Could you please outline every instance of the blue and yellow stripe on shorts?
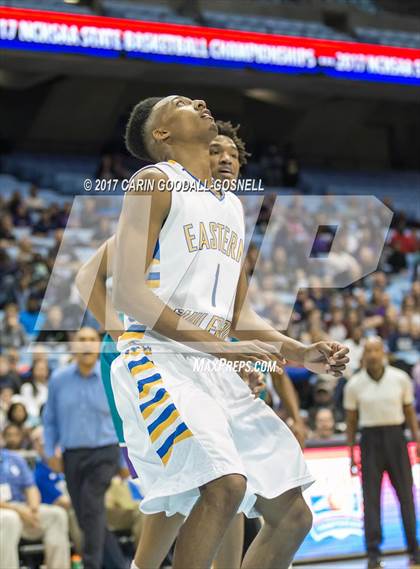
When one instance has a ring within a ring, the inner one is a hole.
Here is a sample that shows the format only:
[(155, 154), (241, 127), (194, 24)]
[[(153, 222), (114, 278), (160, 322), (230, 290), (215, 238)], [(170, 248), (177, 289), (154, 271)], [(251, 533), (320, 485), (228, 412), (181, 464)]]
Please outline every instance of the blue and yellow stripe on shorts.
[(121, 352), (130, 373), (136, 382), (140, 401), (139, 410), (146, 425), (152, 445), (165, 466), (169, 460), (175, 445), (192, 436), (192, 433), (182, 419), (170, 395), (166, 390), (161, 376), (152, 360), (149, 359), (142, 348), (137, 346), (133, 346)]

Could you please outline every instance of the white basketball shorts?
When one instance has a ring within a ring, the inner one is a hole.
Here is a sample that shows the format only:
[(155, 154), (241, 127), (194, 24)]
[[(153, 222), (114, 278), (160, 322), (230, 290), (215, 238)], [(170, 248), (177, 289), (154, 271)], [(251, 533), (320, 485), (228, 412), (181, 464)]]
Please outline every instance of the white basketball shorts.
[(308, 469), (299, 446), (292, 432), (262, 400), (255, 398), (240, 376), (227, 366), (213, 371), (195, 371), (194, 364), (198, 356), (173, 352), (146, 354), (141, 345), (132, 344), (112, 363), (111, 378), (117, 409), (123, 421), (124, 435), (129, 456), (137, 472), (144, 497), (140, 509), (145, 513), (165, 512), (168, 516), (177, 513), (188, 515), (199, 496), (199, 487), (224, 475), (240, 474), (247, 478), (247, 491), (239, 510), (251, 517), (259, 515), (254, 506), (257, 495), (272, 499), (293, 488), (307, 488), (314, 480)]

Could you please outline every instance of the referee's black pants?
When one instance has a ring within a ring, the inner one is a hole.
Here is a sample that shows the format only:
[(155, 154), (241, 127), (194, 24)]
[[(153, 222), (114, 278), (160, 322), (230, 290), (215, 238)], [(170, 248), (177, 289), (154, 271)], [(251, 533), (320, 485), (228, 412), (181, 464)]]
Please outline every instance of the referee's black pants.
[(120, 462), (120, 452), (117, 444), (104, 447), (89, 449), (72, 449), (64, 452), (64, 472), (68, 489), (78, 522), (83, 534), (83, 559), (84, 569), (100, 569), (104, 566), (110, 569), (124, 569), (127, 565), (116, 538), (106, 527), (106, 517), (104, 497), (113, 477), (117, 474)]
[(369, 556), (379, 555), (382, 538), (380, 502), (381, 502), (381, 485), (383, 474), (387, 472), (391, 483), (395, 489), (399, 502), (408, 551), (413, 554), (417, 551), (416, 528), (416, 518), (413, 494), (413, 487), (412, 471), (407, 448), (407, 444), (402, 425), (396, 426), (384, 426), (363, 428), (360, 441), (364, 508), (364, 523), (366, 547)]

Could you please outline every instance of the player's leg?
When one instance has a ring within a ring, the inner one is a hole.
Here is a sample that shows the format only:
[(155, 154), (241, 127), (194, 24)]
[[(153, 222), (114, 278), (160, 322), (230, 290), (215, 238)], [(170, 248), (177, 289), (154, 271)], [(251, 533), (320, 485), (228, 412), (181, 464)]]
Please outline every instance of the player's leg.
[(155, 514), (144, 515), (140, 539), (136, 552), (134, 560), (135, 566), (141, 569), (159, 569), (170, 549), (175, 539), (184, 520), (184, 517), (178, 514), (168, 517), (163, 512)]
[(256, 508), (264, 518), (264, 525), (247, 552), (242, 565), (242, 569), (287, 569), (292, 561), (293, 557), (312, 525), (312, 514), (299, 489), (293, 489), (271, 500), (261, 497), (257, 497)]
[(200, 497), (194, 506), (189, 516), (179, 532), (174, 556), (173, 569), (184, 569), (189, 566), (195, 569), (208, 569), (216, 555), (225, 533), (240, 505), (245, 494), (246, 486), (246, 479), (241, 474), (229, 474), (207, 483), (200, 488)]
[(223, 404), (230, 423), (236, 448), (244, 465), (250, 491), (258, 497), (255, 508), (264, 518), (264, 525), (251, 545), (244, 559), (243, 567), (247, 569), (288, 568), (295, 552), (311, 527), (312, 516), (300, 492), (314, 481), (308, 469), (299, 445), (291, 431), (263, 401), (255, 399), (249, 389), (234, 371), (225, 370), (225, 382), (221, 386), (224, 390)]
[(244, 540), (244, 517), (242, 513), (235, 516), (226, 532), (216, 558), (213, 564), (213, 569), (239, 569), (241, 565)]
[[(244, 468), (232, 439), (230, 425), (221, 406), (208, 391), (208, 377), (195, 372), (189, 362), (182, 355), (155, 354), (152, 360), (134, 350), (123, 353), (114, 363), (112, 369), (112, 382), (118, 410), (124, 421), (124, 432), (131, 459), (142, 483), (144, 497), (141, 508), (144, 513), (165, 512), (189, 513), (189, 517), (180, 530), (175, 553), (174, 568), (209, 568), (219, 548), (225, 532), (245, 496), (246, 488)], [(254, 501), (255, 497), (247, 495), (247, 501)]]

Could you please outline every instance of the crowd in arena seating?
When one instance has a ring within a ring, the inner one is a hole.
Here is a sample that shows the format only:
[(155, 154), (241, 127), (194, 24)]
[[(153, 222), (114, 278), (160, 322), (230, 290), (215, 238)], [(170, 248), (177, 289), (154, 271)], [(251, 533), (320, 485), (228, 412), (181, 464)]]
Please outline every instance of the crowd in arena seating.
[[(417, 358), (420, 345), (420, 297), (418, 220), (410, 220), (402, 213), (395, 213), (376, 272), (360, 278), (372, 260), (373, 252), (371, 248), (380, 219), (374, 219), (368, 209), (355, 236), (351, 222), (340, 237), (347, 255), (330, 258), (336, 276), (356, 282), (341, 289), (331, 287), (331, 274), (309, 271), (306, 251), (312, 239), (311, 257), (317, 259), (328, 254), (335, 236), (334, 229), (328, 225), (328, 213), (345, 222), (348, 218), (348, 206), (343, 214), (339, 198), (326, 195), (318, 204), (308, 206), (306, 200), (294, 194), (274, 208), (274, 195), (245, 200), (245, 208), (250, 217), (259, 215), (246, 262), (250, 281), (250, 297), (259, 313), (293, 337), (308, 343), (331, 337), (350, 346), (351, 361), (346, 375), (338, 380), (329, 375), (317, 376), (290, 363), (285, 367), (299, 395), (302, 416), (307, 424), (308, 444), (326, 444), (344, 440), (343, 392), (346, 381), (360, 367), (365, 337), (376, 334), (385, 340), (390, 361), (411, 375), (416, 396), (416, 410), (420, 420), (420, 363)], [(1, 444), (10, 450), (40, 453), (39, 429), (42, 424), (42, 411), (47, 398), (49, 377), (54, 370), (68, 361), (69, 355), (61, 348), (72, 340), (73, 331), (83, 324), (100, 328), (92, 316), (86, 313), (74, 289), (74, 277), (82, 261), (75, 248), (63, 246), (63, 236), (72, 206), (71, 202), (45, 203), (35, 185), (24, 196), (16, 192), (0, 201), (0, 416)], [(90, 246), (99, 244), (112, 233), (112, 220), (97, 212), (94, 198), (79, 213), (79, 227), (90, 231)], [(286, 417), (277, 393), (268, 380), (265, 399), (281, 416)], [(50, 284), (54, 264), (59, 265), (60, 283), (49, 290), (47, 306), (41, 312), (41, 305)], [(282, 175), (272, 153), (265, 158), (273, 171), (275, 185)], [(320, 228), (314, 238), (311, 231), (314, 224)], [(295, 164), (291, 167), (292, 177), (298, 172)], [(109, 167), (104, 159), (100, 172)]]

